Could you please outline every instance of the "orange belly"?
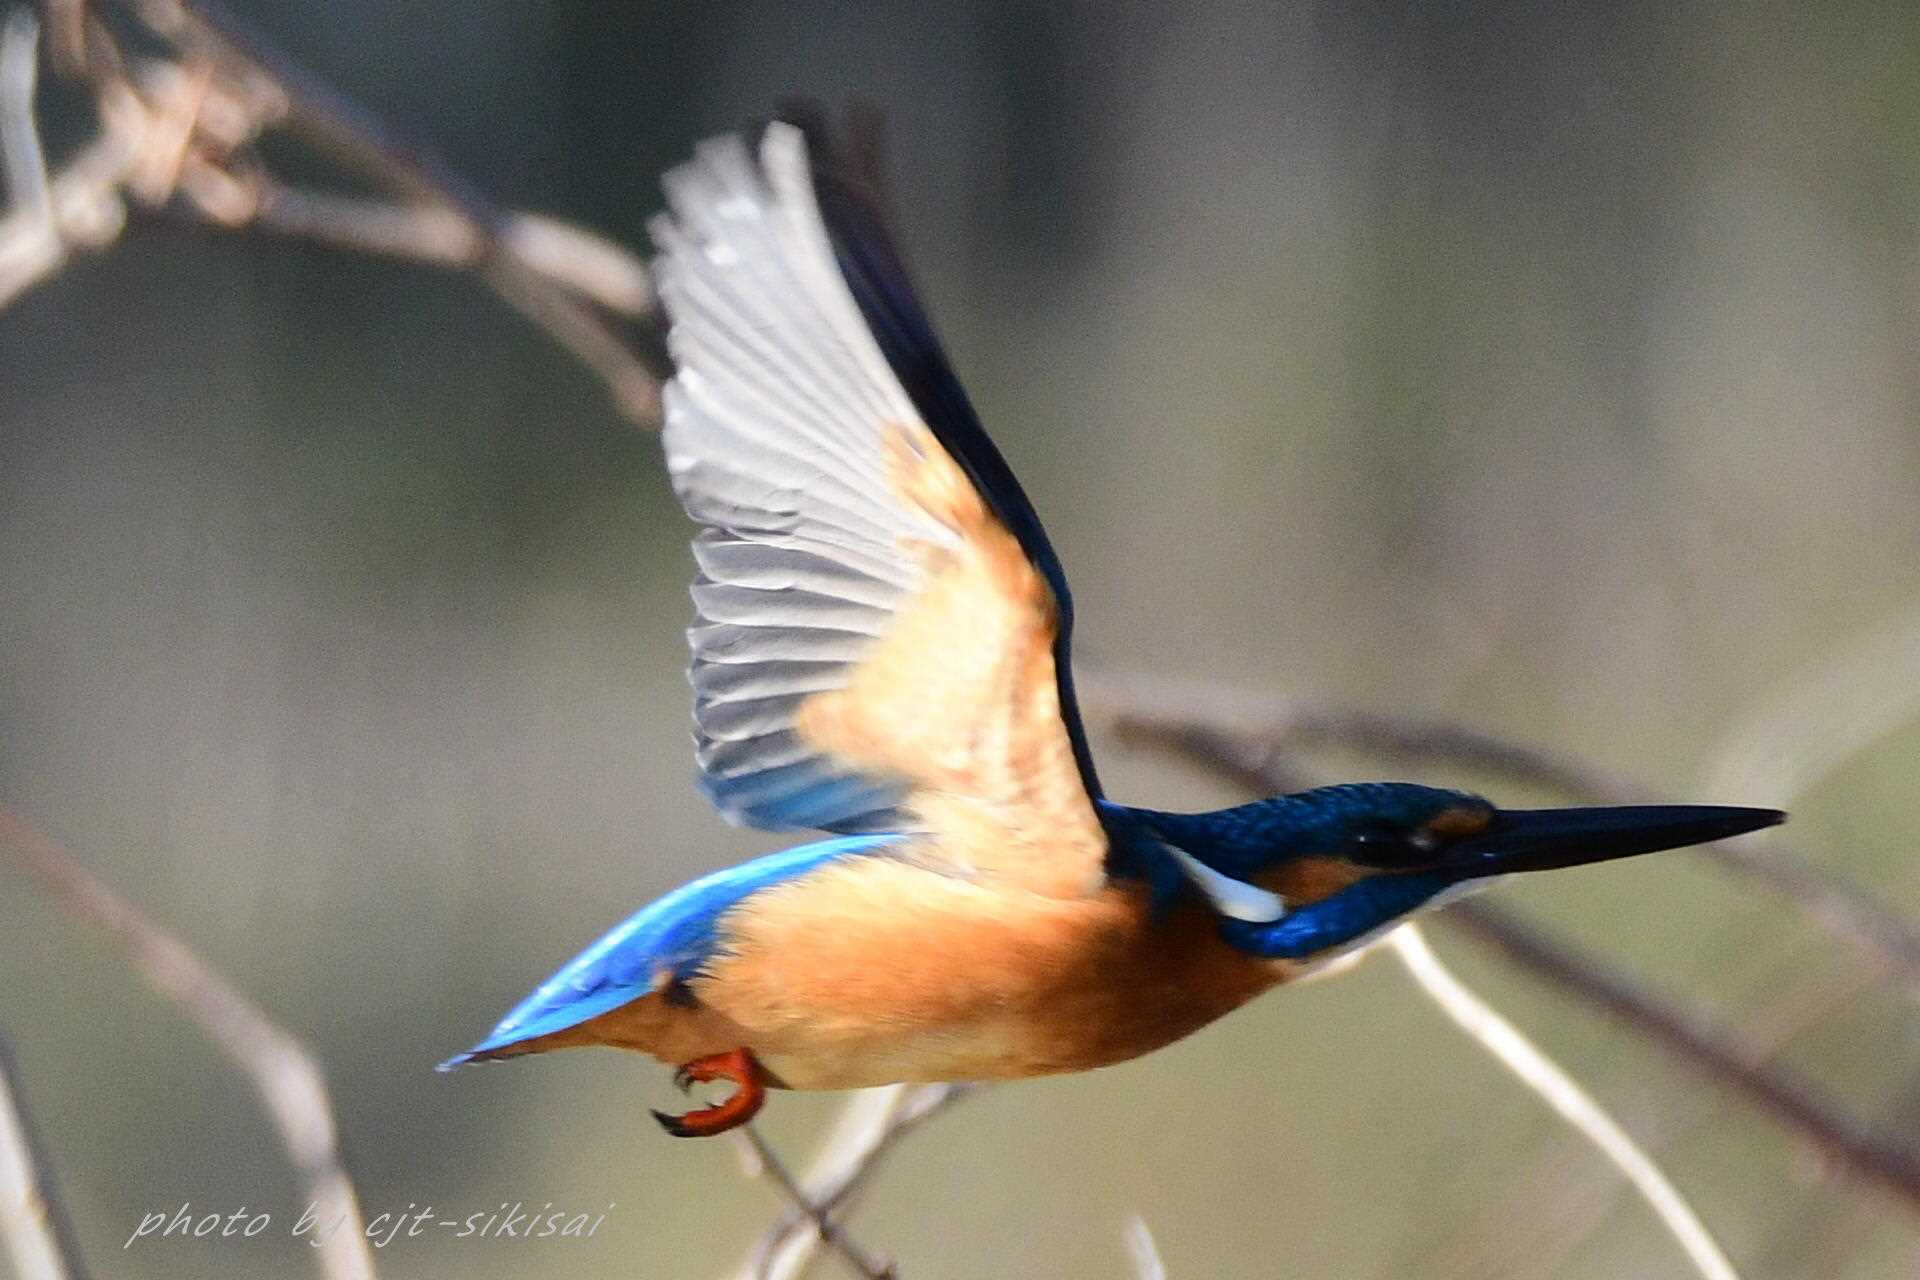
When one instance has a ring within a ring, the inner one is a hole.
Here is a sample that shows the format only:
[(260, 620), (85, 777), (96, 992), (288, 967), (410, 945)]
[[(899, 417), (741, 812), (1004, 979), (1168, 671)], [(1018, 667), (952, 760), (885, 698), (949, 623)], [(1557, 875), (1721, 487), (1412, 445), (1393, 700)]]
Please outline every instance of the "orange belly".
[(1188, 1034), (1299, 971), (1295, 964), (1249, 957), (1220, 942), (1210, 912), (1186, 905), (1150, 919), (1143, 888), (1111, 886), (1088, 898), (1054, 898), (930, 871), (905, 861), (850, 859), (755, 895), (725, 917), (720, 951), (689, 984), (696, 1004), (655, 992), (527, 1047), (530, 1051), (576, 1044), (609, 1044), (645, 1051), (671, 1064), (747, 1046), (783, 1086), (804, 1089), (838, 1089), (905, 1081), (1009, 1078), (1087, 1069), (1136, 1057)]

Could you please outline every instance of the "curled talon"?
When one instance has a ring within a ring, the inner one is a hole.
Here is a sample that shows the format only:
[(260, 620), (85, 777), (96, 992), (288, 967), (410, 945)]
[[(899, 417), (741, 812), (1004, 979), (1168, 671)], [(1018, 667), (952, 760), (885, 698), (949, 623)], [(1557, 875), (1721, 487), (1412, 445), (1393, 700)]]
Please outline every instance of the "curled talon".
[(750, 1050), (744, 1048), (696, 1059), (679, 1066), (673, 1080), (685, 1092), (695, 1082), (727, 1080), (736, 1086), (732, 1094), (717, 1104), (675, 1116), (655, 1110), (651, 1114), (669, 1135), (680, 1137), (712, 1136), (750, 1121), (765, 1101), (766, 1083), (765, 1074)]
[(650, 1113), (653, 1117), (669, 1135), (679, 1137), (700, 1136), (685, 1126), (683, 1117), (668, 1114), (654, 1108)]

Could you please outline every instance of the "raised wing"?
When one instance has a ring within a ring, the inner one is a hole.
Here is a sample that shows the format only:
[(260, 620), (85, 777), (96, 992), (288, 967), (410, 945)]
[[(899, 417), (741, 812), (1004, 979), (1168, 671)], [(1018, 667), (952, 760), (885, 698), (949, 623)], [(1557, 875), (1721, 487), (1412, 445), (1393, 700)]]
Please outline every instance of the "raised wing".
[(770, 828), (816, 827), (841, 832), (931, 830), (943, 855), (1049, 892), (1080, 892), (1101, 882), (1106, 842), (1092, 803), (1099, 794), (1067, 679), (1068, 598), (1057, 561), (1026, 498), (974, 417), (875, 218), (853, 190), (811, 170), (806, 136), (789, 124), (769, 126), (755, 155), (740, 138), (715, 139), (666, 181), (671, 213), (655, 222), (657, 288), (667, 312), (675, 376), (666, 388), (665, 450), (676, 491), (703, 531), (695, 538), (697, 620), (691, 631), (698, 757), (707, 794), (728, 818)]

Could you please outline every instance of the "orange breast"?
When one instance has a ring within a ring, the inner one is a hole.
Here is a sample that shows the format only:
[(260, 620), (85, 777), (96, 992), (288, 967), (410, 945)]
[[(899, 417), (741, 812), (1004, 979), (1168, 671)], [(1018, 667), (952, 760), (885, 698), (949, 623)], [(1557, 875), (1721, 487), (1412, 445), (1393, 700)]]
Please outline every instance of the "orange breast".
[(900, 860), (850, 859), (752, 897), (726, 920), (723, 950), (691, 984), (698, 1007), (674, 1006), (661, 995), (648, 996), (566, 1032), (566, 1043), (611, 1043), (644, 1050), (672, 1063), (745, 1045), (789, 1088), (848, 1088), (905, 1080), (1006, 1078), (1085, 1069), (1131, 1058), (1182, 1037), (1291, 975), (1295, 966), (1248, 957), (1219, 942), (1209, 913), (1184, 906), (1161, 920), (1149, 920), (1143, 890), (1111, 887), (1089, 897), (1062, 899), (947, 875)]

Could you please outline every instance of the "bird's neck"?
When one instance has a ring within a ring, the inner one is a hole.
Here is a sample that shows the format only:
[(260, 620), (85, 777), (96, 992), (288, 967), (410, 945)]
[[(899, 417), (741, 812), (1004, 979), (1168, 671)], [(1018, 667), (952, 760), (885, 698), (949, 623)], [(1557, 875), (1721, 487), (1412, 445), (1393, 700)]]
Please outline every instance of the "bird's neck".
[(1172, 844), (1224, 874), (1246, 880), (1286, 859), (1326, 854), (1339, 842), (1339, 826), (1322, 798), (1311, 792), (1275, 797), (1208, 812), (1179, 814), (1102, 802), (1102, 817), (1120, 860), (1119, 871), (1149, 872), (1160, 844)]

